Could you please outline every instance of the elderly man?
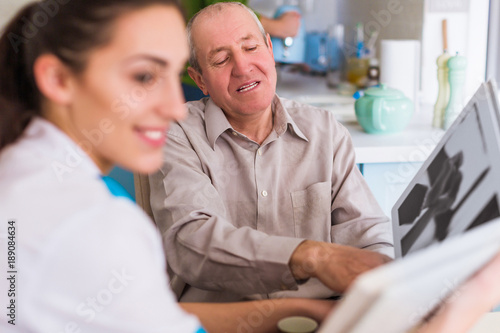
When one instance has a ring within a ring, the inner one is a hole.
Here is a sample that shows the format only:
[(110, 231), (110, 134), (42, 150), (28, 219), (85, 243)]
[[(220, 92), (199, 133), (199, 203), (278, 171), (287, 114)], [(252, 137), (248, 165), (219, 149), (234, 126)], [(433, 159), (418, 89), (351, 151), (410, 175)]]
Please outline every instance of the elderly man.
[[(295, 11), (289, 11), (284, 13), (278, 18), (272, 18), (259, 14), (259, 19), (262, 25), (271, 36), (280, 38), (293, 37), (298, 33), (300, 25), (300, 14)], [(200, 89), (196, 85), (194, 81), (190, 77), (186, 70), (183, 74), (182, 79), (184, 94), (187, 101), (197, 100), (205, 97)], [(189, 21), (197, 12), (209, 5), (219, 2), (228, 2), (223, 0), (181, 0), (181, 3), (185, 10), (186, 16)], [(248, 5), (248, 0), (238, 0), (243, 4)]]
[(188, 103), (189, 117), (181, 123), (173, 125), (168, 136), (166, 160), (161, 170), (150, 178), (152, 207), (155, 219), (163, 235), (168, 263), (175, 279), (179, 277), (188, 284), (180, 298), (184, 301), (233, 301), (247, 298), (296, 297), (326, 298), (345, 290), (356, 276), (389, 260), (385, 254), (392, 254), (392, 240), (389, 222), (380, 209), (355, 164), (353, 148), (348, 131), (337, 122), (329, 112), (280, 98), (275, 93), (277, 77), (270, 39), (251, 10), (239, 3), (219, 3), (203, 9), (187, 24), (191, 53), (189, 73), (202, 91), (211, 97)]

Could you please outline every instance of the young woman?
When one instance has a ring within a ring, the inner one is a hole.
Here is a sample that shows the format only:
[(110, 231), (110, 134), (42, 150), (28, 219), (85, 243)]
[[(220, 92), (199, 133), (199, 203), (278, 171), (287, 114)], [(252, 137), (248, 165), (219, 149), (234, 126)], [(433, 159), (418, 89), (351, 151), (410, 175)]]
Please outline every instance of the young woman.
[[(179, 9), (173, 0), (51, 0), (33, 3), (20, 12), (8, 26), (0, 41), (0, 213), (1, 233), (8, 233), (11, 247), (11, 268), (4, 267), (5, 255), (2, 259), (2, 272), (12, 271), (12, 281), (2, 280), (0, 289), (4, 298), (10, 288), (13, 292), (3, 304), (13, 304), (10, 317), (0, 316), (0, 331), (71, 332), (202, 332), (199, 320), (179, 307), (168, 287), (162, 246), (153, 224), (132, 202), (111, 195), (101, 177), (116, 164), (133, 171), (145, 173), (156, 170), (162, 162), (162, 148), (169, 123), (183, 118), (185, 113), (179, 78), (188, 54), (184, 23)], [(289, 315), (302, 314), (322, 319), (333, 303), (310, 300), (277, 300), (231, 304), (184, 304), (185, 310), (197, 314), (208, 331), (232, 332), (248, 327), (263, 332), (274, 329), (277, 319)]]
[[(132, 202), (112, 195), (101, 178), (115, 164), (142, 173), (154, 171), (162, 162), (161, 150), (169, 123), (184, 118), (179, 76), (188, 54), (183, 19), (174, 0), (46, 0), (31, 4), (20, 12), (5, 29), (0, 44), (0, 232), (6, 236), (7, 257), (1, 258), (3, 274), (10, 273), (0, 283), (3, 307), (7, 305), (7, 315), (0, 316), (0, 331), (6, 332), (205, 332), (200, 323), (210, 332), (266, 332), (275, 330), (276, 321), (284, 316), (302, 314), (321, 320), (333, 306), (330, 302), (314, 300), (280, 300), (223, 304), (177, 304), (168, 286), (161, 243), (153, 225)], [(500, 269), (498, 263), (489, 270), (497, 274)], [(440, 321), (438, 331), (447, 326), (445, 321)], [(452, 308), (443, 313), (457, 314)]]

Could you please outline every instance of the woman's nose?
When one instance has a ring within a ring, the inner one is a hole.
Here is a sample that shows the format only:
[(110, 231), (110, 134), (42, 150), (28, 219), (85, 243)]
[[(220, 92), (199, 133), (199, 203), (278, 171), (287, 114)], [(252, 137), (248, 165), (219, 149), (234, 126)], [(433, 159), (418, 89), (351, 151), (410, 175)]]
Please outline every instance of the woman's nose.
[(184, 96), (179, 77), (169, 79), (169, 83), (165, 85), (165, 93), (160, 95), (160, 111), (162, 116), (172, 121), (179, 121), (185, 118), (187, 113)]

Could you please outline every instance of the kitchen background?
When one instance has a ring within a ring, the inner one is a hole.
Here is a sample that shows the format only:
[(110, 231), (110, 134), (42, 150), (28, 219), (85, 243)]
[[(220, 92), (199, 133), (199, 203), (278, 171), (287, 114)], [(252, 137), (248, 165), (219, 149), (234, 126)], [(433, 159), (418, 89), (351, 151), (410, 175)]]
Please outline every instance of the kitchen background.
[[(354, 0), (250, 0), (250, 4), (254, 9), (272, 17), (275, 9), (284, 4), (294, 4), (299, 5), (303, 13), (306, 31), (326, 31), (331, 26), (337, 23), (343, 24), (345, 29), (345, 42), (347, 46), (355, 44), (355, 35), (356, 23), (360, 22), (364, 23), (365, 43), (369, 38), (371, 32), (375, 30), (379, 33), (375, 47), (376, 57), (380, 57), (380, 41), (387, 39), (407, 39), (420, 41), (420, 76), (419, 89), (421, 102), (431, 104), (436, 101), (438, 86), (436, 75), (436, 59), (442, 52), (442, 44), (441, 21), (446, 18), (448, 27), (448, 52), (453, 55), (457, 52), (467, 57), (468, 63), (466, 74), (465, 101), (469, 98), (485, 78), (494, 77), (500, 83), (500, 25), (500, 0)], [(401, 53), (401, 57), (407, 56)]]
[[(364, 25), (364, 39), (366, 43), (374, 30), (378, 33), (375, 45), (375, 57), (380, 57), (380, 41), (386, 39), (401, 39), (418, 40), (420, 44), (419, 98), (421, 102), (431, 104), (436, 101), (438, 86), (436, 75), (436, 59), (442, 52), (441, 20), (448, 19), (448, 52), (453, 55), (457, 52), (467, 57), (468, 63), (466, 74), (465, 101), (469, 98), (481, 82), (490, 77), (494, 77), (500, 83), (500, 0), (338, 0), (249, 0), (250, 7), (266, 15), (272, 16), (278, 7), (285, 4), (299, 5), (302, 10), (306, 32), (326, 31), (335, 24), (344, 25), (346, 53), (354, 49), (355, 43), (356, 24), (361, 21)], [(30, 0), (0, 0), (0, 29), (4, 26), (12, 14)], [(408, 56), (401, 53), (401, 57)]]

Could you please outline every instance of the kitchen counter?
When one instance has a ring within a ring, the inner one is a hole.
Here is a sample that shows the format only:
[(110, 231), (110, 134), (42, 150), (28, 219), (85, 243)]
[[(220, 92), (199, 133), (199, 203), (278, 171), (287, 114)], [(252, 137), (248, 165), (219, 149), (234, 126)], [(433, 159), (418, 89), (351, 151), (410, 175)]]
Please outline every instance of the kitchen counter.
[(408, 127), (403, 132), (392, 134), (369, 134), (365, 133), (355, 119), (354, 108), (354, 99), (347, 96), (339, 96), (336, 90), (327, 87), (325, 77), (300, 74), (281, 71), (278, 76), (277, 92), (279, 96), (296, 100), (324, 108), (334, 113), (336, 117), (350, 132), (356, 152), (356, 162), (360, 164), (369, 163), (423, 162), (429, 155), (444, 133), (443, 130), (431, 128), (432, 106), (421, 105), (418, 111), (414, 113), (412, 120)]
[(434, 129), (430, 126), (430, 122), (426, 122), (418, 119), (418, 115), (414, 115), (414, 117), (409, 125), (403, 132), (392, 134), (381, 135), (365, 133), (357, 122), (341, 122), (350, 132), (355, 149), (356, 157), (356, 163), (387, 163), (410, 162), (423, 162), (430, 154), (444, 133), (443, 130)]

